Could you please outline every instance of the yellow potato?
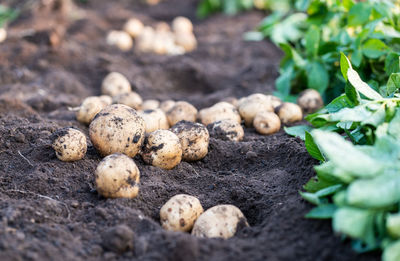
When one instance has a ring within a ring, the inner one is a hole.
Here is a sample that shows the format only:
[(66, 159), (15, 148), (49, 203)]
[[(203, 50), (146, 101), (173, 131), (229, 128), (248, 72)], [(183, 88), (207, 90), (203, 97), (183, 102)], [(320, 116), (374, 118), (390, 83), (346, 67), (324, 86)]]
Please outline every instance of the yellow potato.
[(258, 112), (265, 111), (273, 112), (273, 107), (271, 103), (269, 98), (265, 95), (261, 94), (253, 94), (243, 99), (239, 100), (238, 109), (240, 114), (242, 118), (245, 122), (245, 125), (249, 127), (252, 126), (253, 121)]
[(275, 111), (276, 113), (284, 124), (289, 123), (298, 122), (296, 121), (301, 121), (303, 117), (302, 110), (297, 104), (286, 102), (276, 108)]
[(180, 16), (175, 18), (174, 19), (172, 22), (172, 28), (175, 33), (192, 33), (193, 31), (193, 25), (191, 21), (188, 18)]
[(133, 41), (130, 35), (124, 31), (119, 31), (113, 30), (109, 32), (106, 39), (107, 44), (110, 45), (117, 46), (120, 50), (125, 51), (127, 51), (131, 49), (133, 45)]
[(302, 108), (304, 112), (308, 113), (312, 113), (317, 111), (318, 110), (323, 107), (324, 104), (321, 96), (318, 91), (312, 89), (308, 89), (300, 93), (300, 94), (297, 100), (297, 104)]
[(152, 99), (148, 100), (145, 100), (142, 104), (142, 110), (154, 110), (158, 108), (159, 108), (160, 104), (161, 103), (157, 100)]
[(125, 24), (123, 28), (124, 28), (124, 31), (128, 33), (132, 38), (136, 38), (137, 37), (143, 32), (144, 26), (142, 22), (138, 19), (134, 18), (130, 18)]
[(102, 83), (101, 90), (103, 95), (108, 95), (112, 97), (117, 96), (117, 95), (131, 92), (131, 86), (128, 80), (125, 76), (120, 73), (116, 72), (110, 72), (104, 79)]
[(164, 112), (160, 109), (153, 109), (155, 110), (151, 110), (139, 111), (139, 114), (143, 119), (145, 123), (145, 131), (146, 133), (150, 133), (157, 130), (163, 129), (167, 129), (169, 128), (169, 124), (166, 116)]
[(123, 104), (128, 106), (136, 110), (142, 109), (141, 108), (143, 102), (141, 96), (135, 92), (127, 92), (129, 93), (124, 93), (117, 95), (113, 97), (113, 103), (119, 104)]
[(279, 131), (281, 126), (281, 122), (280, 118), (275, 114), (276, 113), (263, 111), (264, 112), (261, 112), (257, 113), (256, 117), (254, 118), (253, 125), (257, 132), (261, 134), (266, 135), (275, 133)]
[(239, 125), (241, 122), (241, 118), (239, 113), (235, 106), (229, 103), (225, 102), (220, 102), (211, 107), (200, 110), (198, 114), (198, 117), (202, 124), (206, 125), (210, 124), (214, 122), (228, 119), (238, 123)]
[(90, 123), (99, 111), (100, 111), (108, 105), (104, 98), (103, 99), (99, 97), (95, 96), (90, 96), (92, 97), (87, 97), (82, 103), (80, 107), (78, 107), (76, 113), (76, 117), (78, 121), (84, 124), (90, 124)]
[(167, 112), (167, 116), (170, 126), (174, 125), (178, 122), (183, 120), (186, 121), (195, 122), (196, 120), (198, 110), (192, 105), (187, 102), (183, 101), (179, 101), (175, 103), (175, 105)]
[(209, 132), (211, 137), (224, 140), (237, 141), (235, 142), (240, 141), (243, 139), (244, 135), (244, 131), (242, 126), (238, 123), (237, 122), (230, 119), (225, 119), (223, 120), (214, 122), (206, 126)]
[(87, 148), (87, 144), (85, 135), (80, 131), (76, 129), (72, 128), (64, 128), (56, 131), (52, 136), (52, 147), (55, 151), (57, 158), (62, 161), (76, 161), (82, 159), (86, 154)]

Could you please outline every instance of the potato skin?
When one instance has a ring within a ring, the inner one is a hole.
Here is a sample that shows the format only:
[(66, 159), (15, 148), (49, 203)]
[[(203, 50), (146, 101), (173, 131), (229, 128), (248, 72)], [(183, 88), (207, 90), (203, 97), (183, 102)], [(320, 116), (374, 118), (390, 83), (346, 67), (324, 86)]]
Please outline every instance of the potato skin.
[(174, 106), (176, 102), (172, 100), (167, 100), (160, 103), (160, 109), (164, 111), (164, 113), (166, 113)]
[(265, 95), (257, 93), (244, 98), (239, 100), (238, 104), (238, 108), (240, 115), (245, 122), (245, 125), (249, 127), (252, 126), (252, 125), (254, 118), (258, 112), (263, 111), (273, 111), (273, 107), (271, 102), (269, 98)]
[(110, 72), (104, 79), (102, 83), (102, 87), (101, 88), (102, 94), (107, 95), (113, 97), (120, 94), (127, 93), (128, 93), (132, 91), (131, 86), (128, 80), (125, 76), (120, 73), (116, 72)]
[(192, 33), (193, 31), (193, 25), (191, 21), (188, 18), (180, 16), (175, 18), (174, 19), (172, 22), (172, 28), (175, 33)]
[(160, 211), (160, 222), (163, 228), (169, 231), (176, 231), (189, 232), (192, 228), (194, 224), (197, 219), (203, 212), (203, 208), (199, 200), (195, 197), (188, 195), (183, 194), (179, 194), (174, 196), (163, 205)]
[(302, 108), (304, 112), (308, 113), (312, 113), (318, 110), (323, 107), (324, 104), (321, 96), (318, 91), (317, 91), (313, 89), (307, 89), (300, 93), (298, 98), (297, 100), (297, 104)]
[(248, 226), (247, 220), (241, 211), (236, 206), (230, 205), (217, 205), (207, 210), (197, 219), (195, 223), (192, 231), (192, 235), (199, 237), (216, 238), (222, 238), (226, 239), (234, 236), (238, 228), (242, 226), (243, 227)]
[(171, 128), (170, 130), (174, 133), (179, 137), (183, 152), (182, 160), (190, 162), (200, 160), (206, 156), (208, 152), (209, 138), (209, 133), (207, 129), (204, 125), (197, 123), (186, 121), (180, 121)]
[(136, 110), (142, 109), (141, 108), (143, 101), (141, 97), (138, 93), (134, 92), (127, 92), (129, 93), (124, 93), (114, 96), (112, 100), (114, 104), (123, 104), (128, 106)]
[(167, 112), (167, 116), (170, 126), (174, 125), (180, 121), (186, 121), (195, 122), (196, 120), (197, 114), (197, 110), (194, 106), (187, 102), (183, 101), (179, 101), (175, 103), (175, 105)]
[(120, 104), (115, 104), (106, 107), (98, 113), (89, 126), (89, 135), (94, 147), (99, 151), (101, 155), (106, 156), (115, 153), (124, 153), (130, 157), (134, 157), (140, 149), (144, 139), (145, 125), (143, 120), (136, 112), (136, 111), (128, 106)]
[(241, 122), (241, 118), (239, 112), (234, 105), (231, 104), (227, 102), (219, 102), (211, 107), (200, 110), (198, 114), (198, 117), (202, 124), (207, 125), (212, 123), (218, 121), (229, 119), (240, 124)]
[(286, 102), (279, 106), (275, 109), (275, 113), (278, 115), (281, 120), (283, 124), (291, 123), (299, 121), (301, 121), (303, 117), (302, 109), (298, 105), (293, 103)]
[(76, 161), (82, 159), (86, 155), (87, 149), (87, 144), (86, 137), (80, 130), (70, 127), (60, 129), (53, 133), (51, 137), (52, 143), (52, 147), (55, 151), (56, 155), (59, 160), (68, 162), (72, 161)]
[(275, 113), (271, 112), (267, 112), (263, 111), (264, 112), (259, 112), (254, 119), (253, 124), (254, 127), (259, 134), (261, 134), (266, 135), (275, 133), (279, 131), (281, 127), (281, 121), (279, 117)]
[(134, 161), (130, 158), (123, 154), (117, 153), (108, 156), (103, 159), (99, 164), (96, 169), (95, 174), (95, 178), (96, 188), (98, 193), (107, 198), (132, 198), (136, 197), (139, 191), (139, 187), (140, 173)]
[(107, 44), (111, 45), (116, 46), (121, 50), (123, 51), (127, 51), (131, 49), (133, 45), (133, 41), (131, 37), (127, 32), (123, 31), (122, 31), (113, 30), (109, 32), (106, 39)]
[(153, 109), (149, 110), (139, 111), (139, 114), (143, 119), (145, 123), (145, 131), (146, 133), (150, 133), (157, 130), (163, 129), (167, 129), (169, 128), (169, 124), (166, 116), (164, 112), (160, 109)]
[(149, 100), (145, 100), (142, 105), (142, 110), (154, 110), (158, 108), (159, 108), (160, 102), (157, 100), (151, 99)]
[(99, 111), (100, 111), (108, 105), (104, 99), (103, 101), (104, 98), (99, 97), (95, 96), (91, 96), (84, 99), (79, 109), (76, 113), (76, 117), (78, 121), (84, 124), (88, 125), (93, 119)]
[(142, 32), (144, 28), (144, 27), (143, 23), (139, 20), (134, 18), (131, 18), (125, 23), (123, 28), (125, 32), (126, 32), (133, 38), (135, 38), (139, 36)]
[(219, 139), (224, 140), (234, 141), (237, 142), (242, 140), (244, 136), (244, 132), (243, 128), (240, 124), (235, 121), (228, 119), (224, 119), (226, 120), (217, 121), (207, 125), (207, 128), (211, 137)]
[(181, 162), (182, 156), (182, 149), (180, 141), (178, 137), (172, 132), (168, 130), (158, 130), (149, 134), (149, 136), (145, 138), (144, 145), (142, 149), (141, 155), (144, 161), (148, 164), (168, 170), (173, 168)]

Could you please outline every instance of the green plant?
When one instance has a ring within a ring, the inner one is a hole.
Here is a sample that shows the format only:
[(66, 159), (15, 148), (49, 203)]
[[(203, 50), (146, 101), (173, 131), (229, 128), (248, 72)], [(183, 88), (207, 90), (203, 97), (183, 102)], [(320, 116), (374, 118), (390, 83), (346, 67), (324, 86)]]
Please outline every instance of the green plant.
[(15, 9), (9, 8), (4, 5), (1, 5), (0, 3), (0, 28), (4, 26), (5, 24), (10, 22), (17, 18), (18, 14), (19, 16), (19, 11)]
[(378, 92), (363, 81), (353, 68), (349, 60), (342, 53), (340, 65), (343, 77), (346, 81), (345, 93), (334, 100), (322, 110), (307, 117), (314, 128), (303, 126), (286, 129), (289, 134), (303, 136), (307, 150), (312, 156), (320, 161), (321, 165), (315, 167), (317, 175), (304, 186), (305, 192), (301, 192), (302, 197), (306, 200), (317, 206), (306, 215), (307, 218), (326, 219), (332, 219), (333, 230), (353, 239), (353, 248), (357, 251), (362, 252), (380, 248), (384, 251), (382, 260), (389, 261), (399, 260), (400, 254), (400, 92), (400, 73), (396, 72), (391, 74), (387, 84)]
[(197, 12), (197, 16), (201, 18), (204, 18), (214, 13), (218, 12), (222, 12), (226, 14), (232, 15), (244, 10), (248, 10), (252, 8), (253, 6), (253, 0), (204, 0), (198, 5)]

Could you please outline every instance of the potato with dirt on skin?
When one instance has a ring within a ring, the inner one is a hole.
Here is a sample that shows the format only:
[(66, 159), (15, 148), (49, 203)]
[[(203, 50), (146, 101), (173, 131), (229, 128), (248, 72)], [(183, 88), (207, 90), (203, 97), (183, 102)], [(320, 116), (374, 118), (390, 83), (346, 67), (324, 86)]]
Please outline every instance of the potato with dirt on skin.
[(324, 104), (321, 96), (318, 91), (317, 91), (313, 89), (307, 89), (299, 94), (299, 96), (297, 100), (297, 104), (302, 108), (304, 112), (308, 113), (312, 113), (317, 111), (318, 110), (323, 107)]
[(141, 97), (138, 93), (131, 91), (133, 92), (124, 93), (117, 95), (112, 98), (113, 103), (118, 104), (123, 104), (128, 106), (136, 110), (137, 110), (141, 109), (143, 101)]
[(143, 32), (144, 26), (142, 22), (138, 19), (134, 18), (130, 18), (125, 24), (123, 28), (123, 30), (129, 34), (132, 38), (136, 38), (137, 37)]
[(253, 125), (256, 130), (259, 134), (267, 135), (275, 133), (279, 131), (281, 127), (281, 121), (279, 117), (275, 113), (271, 112), (262, 111), (262, 112), (257, 113), (256, 117), (254, 118)]
[(108, 105), (105, 100), (99, 97), (95, 96), (90, 96), (92, 97), (88, 97), (82, 102), (81, 106), (77, 107), (76, 116), (77, 120), (82, 123), (88, 125), (93, 119), (99, 111), (100, 111)]
[(283, 124), (292, 123), (299, 121), (301, 121), (303, 117), (302, 110), (299, 105), (292, 103), (286, 102), (279, 106), (275, 109), (275, 113), (278, 115), (281, 120)]
[(245, 217), (241, 211), (236, 206), (230, 205), (217, 205), (207, 210), (197, 219), (195, 223), (192, 231), (192, 235), (199, 237), (214, 238), (222, 238), (227, 239), (233, 237), (238, 229), (239, 228), (249, 226)]
[(192, 33), (193, 31), (193, 25), (191, 21), (187, 18), (185, 17), (179, 16), (175, 18), (174, 18), (172, 22), (172, 28), (175, 33)]
[(144, 110), (154, 110), (158, 108), (159, 108), (160, 104), (161, 103), (157, 100), (153, 99), (148, 99), (150, 100), (145, 100), (142, 104), (142, 105), (141, 109)]
[(89, 126), (89, 135), (94, 147), (98, 150), (101, 155), (106, 156), (115, 153), (124, 153), (130, 157), (134, 157), (140, 149), (144, 139), (145, 133), (145, 124), (143, 119), (138, 115), (136, 111), (128, 106), (121, 104), (116, 104), (112, 105), (109, 105), (98, 113)]
[(112, 97), (116, 96), (117, 95), (132, 92), (130, 83), (126, 77), (120, 73), (116, 72), (110, 72), (104, 79), (102, 83), (101, 90), (103, 95), (108, 95)]
[(116, 46), (117, 47), (121, 50), (123, 51), (127, 51), (131, 49), (133, 45), (133, 41), (131, 37), (127, 32), (123, 31), (121, 31), (113, 30), (109, 32), (106, 38), (106, 41), (108, 45)]
[(170, 127), (166, 116), (164, 112), (160, 109), (156, 109), (152, 110), (146, 110), (137, 112), (139, 113), (139, 114), (143, 119), (145, 123), (145, 132), (148, 133), (158, 130), (163, 129), (167, 129)]
[(76, 161), (82, 159), (86, 155), (87, 147), (87, 143), (85, 135), (77, 129), (69, 127), (71, 128), (66, 128), (60, 129), (53, 133), (51, 137), (52, 141), (52, 147), (55, 151), (57, 158), (62, 161)]
[(207, 128), (211, 137), (218, 139), (225, 140), (233, 141), (237, 142), (242, 140), (244, 136), (244, 132), (243, 128), (240, 123), (237, 122), (230, 119), (226, 119), (218, 121), (217, 121), (207, 125)]
[(198, 114), (198, 118), (202, 124), (207, 125), (217, 121), (226, 120), (224, 119), (229, 119), (240, 124), (241, 122), (241, 118), (239, 113), (235, 106), (227, 102), (219, 102), (211, 107), (200, 110)]
[(183, 154), (182, 159), (189, 162), (203, 159), (208, 153), (209, 139), (209, 133), (207, 129), (203, 124), (186, 121), (180, 121), (171, 128), (170, 130), (178, 136), (182, 147)]
[(180, 141), (177, 135), (172, 132), (168, 130), (158, 130), (153, 132), (152, 132), (145, 138), (144, 145), (141, 152), (141, 155), (144, 161), (148, 164), (168, 170), (173, 168), (181, 162), (182, 156), (182, 149)]
[(179, 101), (175, 103), (175, 105), (167, 112), (167, 116), (170, 126), (174, 125), (180, 121), (186, 121), (195, 122), (196, 120), (197, 115), (198, 111), (197, 110), (194, 106), (187, 102), (183, 101)]
[(137, 196), (139, 191), (139, 187), (140, 173), (138, 168), (133, 160), (124, 154), (116, 153), (117, 154), (112, 154), (104, 158), (99, 164), (96, 169), (95, 174), (95, 178), (96, 188), (99, 194), (107, 198), (133, 198)]
[(203, 208), (199, 200), (195, 197), (188, 195), (183, 194), (179, 194), (174, 196), (165, 203), (162, 207), (160, 211), (160, 220), (162, 227), (166, 230), (170, 231), (174, 231), (189, 232), (192, 228), (194, 224), (197, 219), (203, 212)]
[(243, 99), (239, 100), (238, 109), (240, 114), (242, 118), (245, 122), (245, 125), (249, 127), (252, 126), (253, 121), (258, 112), (265, 111), (273, 112), (273, 107), (271, 103), (269, 98), (265, 95), (257, 93), (249, 96)]
[(160, 103), (160, 109), (164, 111), (164, 113), (166, 113), (174, 106), (176, 102), (172, 100), (166, 100)]

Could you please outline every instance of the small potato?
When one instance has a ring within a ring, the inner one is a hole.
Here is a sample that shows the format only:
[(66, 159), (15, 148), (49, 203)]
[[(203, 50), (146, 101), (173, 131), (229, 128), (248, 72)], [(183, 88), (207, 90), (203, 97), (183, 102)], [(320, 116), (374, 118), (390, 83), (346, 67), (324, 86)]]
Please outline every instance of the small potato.
[(194, 106), (187, 102), (183, 101), (179, 101), (175, 103), (175, 105), (167, 112), (167, 116), (170, 126), (174, 125), (180, 121), (184, 120), (185, 121), (195, 122), (196, 120), (197, 115), (198, 111), (197, 110)]
[(94, 147), (99, 151), (101, 155), (106, 156), (115, 153), (124, 153), (130, 157), (134, 157), (140, 149), (144, 139), (145, 127), (144, 121), (136, 112), (136, 111), (128, 106), (121, 104), (115, 104), (106, 107), (98, 113), (89, 126), (89, 135)]
[(195, 36), (191, 33), (179, 33), (175, 35), (175, 43), (179, 46), (183, 47), (186, 52), (190, 52), (197, 48), (197, 41)]
[(275, 111), (276, 113), (284, 124), (296, 122), (302, 120), (303, 116), (301, 108), (296, 104), (286, 102), (276, 108)]
[(221, 101), (226, 102), (227, 102), (231, 104), (236, 107), (237, 107), (238, 103), (238, 99), (234, 97), (228, 97), (226, 98)]
[(111, 105), (113, 102), (113, 98), (111, 96), (107, 95), (103, 95), (99, 96), (100, 100), (106, 104), (106, 106)]
[(102, 83), (101, 90), (103, 95), (108, 95), (112, 97), (113, 97), (120, 94), (127, 93), (131, 92), (131, 86), (128, 80), (125, 76), (120, 73), (116, 72), (110, 72), (104, 79)]
[(207, 125), (217, 121), (226, 120), (224, 119), (229, 119), (240, 124), (241, 122), (241, 118), (239, 113), (235, 106), (229, 103), (225, 102), (219, 102), (211, 107), (204, 109), (200, 110), (198, 114), (198, 117), (202, 124)]
[(249, 127), (252, 126), (252, 125), (254, 118), (258, 112), (263, 111), (273, 111), (273, 107), (271, 103), (269, 98), (265, 95), (261, 94), (255, 94), (251, 95), (246, 98), (239, 100), (238, 109), (241, 116), (245, 122), (245, 125)]
[(158, 130), (149, 134), (145, 139), (141, 154), (144, 161), (148, 164), (168, 170), (173, 168), (181, 162), (182, 156), (182, 149), (179, 138), (172, 132), (168, 130)]
[(275, 96), (271, 95), (266, 95), (267, 98), (271, 104), (274, 109), (279, 106), (283, 103), (281, 99)]
[(199, 237), (214, 238), (222, 238), (227, 239), (233, 237), (238, 229), (242, 227), (248, 226), (247, 220), (241, 211), (236, 206), (230, 205), (217, 205), (207, 210), (202, 214), (200, 216), (195, 223), (191, 234)]
[(0, 43), (4, 42), (6, 40), (7, 36), (7, 32), (5, 28), (0, 28)]
[(207, 126), (210, 136), (217, 139), (233, 141), (240, 141), (243, 139), (244, 135), (244, 131), (242, 126), (237, 122), (230, 119), (225, 119), (223, 120), (214, 122), (208, 125)]
[(127, 156), (123, 154), (116, 153), (108, 156), (103, 159), (99, 164), (96, 169), (95, 174), (95, 178), (96, 188), (99, 194), (107, 198), (133, 198), (137, 196), (139, 191), (139, 187), (140, 173), (135, 163), (132, 159)]
[(120, 50), (125, 51), (127, 51), (131, 49), (133, 45), (133, 41), (130, 35), (124, 31), (119, 31), (113, 30), (109, 32), (106, 39), (107, 44), (110, 45), (117, 46)]
[(170, 130), (174, 133), (179, 137), (183, 152), (182, 159), (189, 162), (194, 161), (200, 160), (206, 156), (208, 152), (209, 138), (209, 133), (207, 129), (204, 125), (197, 123), (186, 121), (180, 121), (171, 128)]
[(87, 143), (85, 135), (80, 131), (74, 128), (64, 128), (56, 131), (51, 137), (52, 141), (52, 147), (55, 151), (57, 158), (62, 161), (76, 161), (81, 159), (85, 156), (87, 149)]
[(193, 25), (191, 21), (188, 18), (180, 16), (178, 17), (176, 17), (172, 22), (172, 28), (175, 33), (192, 33), (193, 31)]
[(254, 118), (253, 125), (257, 132), (261, 134), (266, 135), (275, 133), (279, 131), (281, 126), (281, 122), (280, 119), (275, 113), (271, 112), (262, 111), (262, 112), (257, 113), (256, 117)]
[(154, 110), (158, 108), (159, 108), (160, 104), (161, 103), (157, 100), (152, 99), (148, 100), (145, 100), (142, 105), (142, 110)]
[(143, 101), (142, 100), (141, 96), (135, 92), (127, 92), (129, 93), (125, 93), (117, 95), (113, 97), (113, 103), (119, 104), (123, 104), (128, 106), (136, 110), (137, 110), (141, 109)]
[(160, 109), (156, 109), (152, 110), (148, 110), (140, 111), (139, 114), (143, 119), (145, 123), (145, 132), (148, 133), (158, 130), (163, 129), (167, 129), (169, 128), (169, 124), (166, 116), (164, 112)]
[(158, 32), (171, 32), (171, 29), (168, 23), (164, 22), (158, 22), (155, 27), (155, 30)]
[(179, 194), (174, 196), (163, 205), (160, 211), (160, 221), (163, 228), (169, 231), (174, 231), (189, 232), (192, 228), (194, 224), (197, 219), (203, 212), (203, 208), (199, 200), (195, 197), (188, 195), (183, 194)]
[(160, 103), (160, 109), (164, 111), (166, 113), (174, 106), (176, 102), (172, 100), (167, 100)]
[(123, 30), (129, 34), (132, 38), (135, 38), (139, 36), (143, 31), (144, 27), (143, 23), (139, 20), (135, 18), (130, 18), (125, 24), (123, 28)]
[(137, 50), (141, 52), (148, 52), (153, 50), (153, 40), (156, 34), (153, 28), (148, 26), (145, 26), (141, 34), (137, 37)]
[(304, 112), (308, 113), (312, 113), (317, 111), (318, 110), (323, 107), (324, 104), (321, 96), (318, 91), (317, 91), (313, 89), (308, 89), (302, 92), (301, 92), (297, 100), (297, 104), (302, 108)]
[(98, 112), (99, 112), (108, 105), (105, 100), (99, 97), (95, 96), (90, 96), (92, 97), (87, 97), (82, 103), (80, 107), (77, 108), (76, 115), (77, 120), (82, 123), (87, 125), (91, 122)]

